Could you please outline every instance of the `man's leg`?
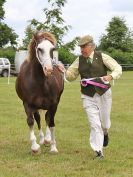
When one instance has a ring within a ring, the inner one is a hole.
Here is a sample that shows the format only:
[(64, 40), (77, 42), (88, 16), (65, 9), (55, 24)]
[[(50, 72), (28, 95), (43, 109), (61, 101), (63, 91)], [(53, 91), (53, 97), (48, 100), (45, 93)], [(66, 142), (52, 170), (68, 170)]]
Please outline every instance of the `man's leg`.
[(111, 89), (108, 90), (108, 91), (103, 94), (100, 98), (99, 104), (100, 114), (101, 122), (104, 134), (104, 138), (103, 145), (105, 148), (108, 144), (109, 139), (108, 132), (108, 131), (111, 125), (110, 117), (112, 102), (112, 96)]
[(99, 96), (98, 94), (95, 94), (93, 98), (92, 97), (84, 96), (83, 101), (83, 106), (87, 114), (87, 117), (90, 124), (90, 143), (91, 147), (95, 152), (99, 152), (99, 150), (102, 154), (103, 142), (103, 131), (101, 126), (100, 115), (99, 109), (97, 105), (97, 101), (96, 101)]

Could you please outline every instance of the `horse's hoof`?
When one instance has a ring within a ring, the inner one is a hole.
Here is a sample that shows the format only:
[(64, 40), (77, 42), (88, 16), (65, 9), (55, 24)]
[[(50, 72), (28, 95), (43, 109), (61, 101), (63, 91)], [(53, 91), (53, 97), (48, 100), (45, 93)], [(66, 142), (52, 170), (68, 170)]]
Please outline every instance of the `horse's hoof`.
[(46, 140), (45, 139), (43, 144), (47, 147), (50, 146), (51, 142), (52, 141)]
[(37, 150), (32, 150), (32, 154), (35, 155), (39, 155), (41, 153), (41, 149), (40, 148)]
[(57, 154), (58, 152), (58, 150), (56, 149), (51, 149), (50, 152), (52, 154)]
[(40, 141), (40, 145), (43, 145), (44, 143), (44, 139), (41, 139)]
[(50, 154), (58, 154), (58, 151), (50, 151)]
[(38, 144), (34, 145), (31, 147), (32, 152), (35, 154), (39, 152), (40, 150), (40, 145)]

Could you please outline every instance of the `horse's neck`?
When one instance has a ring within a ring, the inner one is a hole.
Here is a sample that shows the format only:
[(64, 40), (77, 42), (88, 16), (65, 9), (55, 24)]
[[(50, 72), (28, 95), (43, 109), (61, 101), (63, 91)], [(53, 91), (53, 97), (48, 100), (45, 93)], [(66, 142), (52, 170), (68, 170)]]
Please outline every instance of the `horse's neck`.
[(30, 61), (33, 68), (36, 68), (41, 67), (41, 66), (36, 57), (33, 57), (31, 61)]
[(40, 63), (35, 59), (36, 60), (31, 61), (31, 65), (32, 71), (33, 76), (38, 77), (42, 77), (43, 76), (44, 78), (44, 75), (42, 67)]

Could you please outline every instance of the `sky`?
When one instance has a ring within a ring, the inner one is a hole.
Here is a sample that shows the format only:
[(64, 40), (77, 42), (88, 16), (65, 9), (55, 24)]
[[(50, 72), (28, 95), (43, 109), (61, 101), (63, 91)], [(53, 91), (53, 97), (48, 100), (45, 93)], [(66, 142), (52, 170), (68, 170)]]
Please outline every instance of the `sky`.
[[(96, 44), (98, 44), (100, 38), (102, 34), (106, 34), (106, 29), (109, 23), (114, 16), (118, 16), (124, 18), (125, 21), (128, 28), (133, 30), (133, 0), (67, 0), (67, 2), (63, 8), (62, 7), (63, 18), (65, 21), (67, 25), (71, 25), (72, 27), (69, 31), (64, 38), (64, 42), (68, 42), (72, 40), (74, 37), (78, 36), (82, 36), (87, 34), (92, 35)], [(28, 24), (29, 24), (28, 21), (34, 18), (38, 20), (39, 21), (43, 22), (45, 18), (45, 13), (44, 15), (43, 9), (48, 7), (48, 5), (47, 0), (6, 0), (6, 3), (4, 4), (5, 16), (4, 23), (5, 23), (15, 31), (15, 33), (19, 35), (19, 37), (18, 42), (22, 43), (21, 42), (25, 35), (24, 31)]]

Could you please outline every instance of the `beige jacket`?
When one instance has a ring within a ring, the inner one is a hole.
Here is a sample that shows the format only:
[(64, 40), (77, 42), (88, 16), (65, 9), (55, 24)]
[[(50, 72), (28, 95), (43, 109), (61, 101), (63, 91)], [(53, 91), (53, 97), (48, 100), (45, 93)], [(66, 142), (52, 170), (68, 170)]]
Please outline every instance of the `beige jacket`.
[[(111, 70), (111, 71), (110, 75), (114, 78), (112, 79), (118, 79), (122, 74), (122, 68), (113, 58), (106, 54), (102, 53), (102, 57), (104, 65), (110, 70)], [(79, 75), (78, 66), (79, 68), (79, 56), (71, 65), (67, 70), (66, 73), (66, 78), (68, 81), (72, 81), (76, 79)], [(93, 51), (89, 57), (91, 58), (91, 61), (93, 61), (93, 57), (94, 53)]]

